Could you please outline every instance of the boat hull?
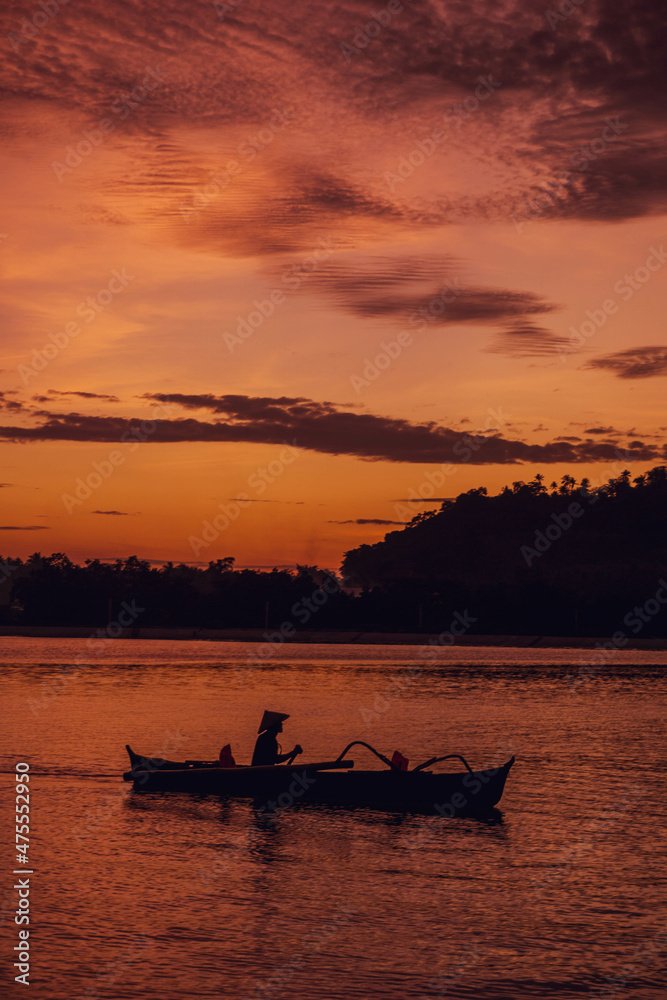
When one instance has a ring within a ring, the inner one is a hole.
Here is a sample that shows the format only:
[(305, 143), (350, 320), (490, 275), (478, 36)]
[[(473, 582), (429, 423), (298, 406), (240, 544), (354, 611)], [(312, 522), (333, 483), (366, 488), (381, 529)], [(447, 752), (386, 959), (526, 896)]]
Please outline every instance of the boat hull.
[(514, 762), (513, 758), (504, 765), (479, 771), (456, 773), (437, 773), (432, 771), (366, 770), (318, 770), (318, 765), (280, 765), (265, 767), (163, 769), (158, 767), (145, 770), (134, 768), (132, 772), (133, 788), (141, 792), (183, 792), (245, 798), (258, 800), (270, 810), (281, 809), (299, 802), (308, 801), (437, 813), (443, 816), (485, 811), (497, 805), (502, 796), (508, 773)]

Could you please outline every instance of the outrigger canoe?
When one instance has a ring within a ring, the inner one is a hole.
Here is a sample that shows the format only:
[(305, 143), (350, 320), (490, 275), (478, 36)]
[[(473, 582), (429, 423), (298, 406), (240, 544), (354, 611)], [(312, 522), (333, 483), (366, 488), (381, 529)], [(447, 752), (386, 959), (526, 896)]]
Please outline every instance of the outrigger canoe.
[[(353, 741), (334, 761), (253, 766), (222, 767), (216, 762), (186, 760), (182, 762), (142, 757), (127, 747), (132, 769), (122, 775), (138, 792), (184, 792), (246, 798), (261, 800), (272, 808), (282, 809), (298, 800), (423, 812), (436, 812), (444, 816), (487, 811), (499, 803), (514, 757), (501, 766), (474, 771), (462, 755), (454, 754), (432, 758), (406, 771), (363, 741)], [(344, 757), (353, 746), (365, 746), (387, 766), (387, 770), (354, 770), (354, 762)], [(460, 760), (467, 770), (454, 773), (441, 773), (430, 770), (435, 764), (454, 758)]]

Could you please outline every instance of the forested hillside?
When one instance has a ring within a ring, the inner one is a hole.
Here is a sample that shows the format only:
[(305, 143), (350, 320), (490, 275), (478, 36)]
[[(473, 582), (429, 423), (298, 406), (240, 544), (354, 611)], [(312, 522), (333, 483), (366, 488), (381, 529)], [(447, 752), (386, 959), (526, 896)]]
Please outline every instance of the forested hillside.
[[(547, 488), (540, 474), (530, 483), (517, 482), (493, 497), (483, 488), (472, 490), (442, 504), (441, 509), (417, 515), (403, 530), (393, 531), (377, 544), (360, 546), (344, 555), (343, 572), (345, 579), (369, 591), (382, 591), (384, 606), (403, 618), (402, 606), (420, 605), (423, 624), (435, 625), (448, 609), (467, 607), (477, 619), (473, 631), (507, 633), (543, 632), (605, 634), (621, 627), (631, 635), (638, 625), (622, 621), (636, 606), (653, 599), (667, 573), (667, 469), (661, 465), (631, 482), (628, 471), (595, 490), (585, 479), (578, 483), (571, 475)], [(661, 608), (642, 623), (641, 634), (665, 635), (667, 615)]]

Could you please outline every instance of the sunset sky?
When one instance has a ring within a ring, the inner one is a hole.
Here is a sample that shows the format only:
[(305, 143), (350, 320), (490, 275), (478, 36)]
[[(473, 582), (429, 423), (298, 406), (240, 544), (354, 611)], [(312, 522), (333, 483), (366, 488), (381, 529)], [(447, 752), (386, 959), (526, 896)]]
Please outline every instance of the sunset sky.
[(0, 553), (5, 557), (64, 551), (73, 559), (126, 557), (201, 562), (232, 555), (239, 565), (339, 564), (344, 550), (380, 539), (409, 516), (473, 487), (498, 488), (541, 471), (550, 482), (567, 472), (598, 485), (627, 467), (634, 476), (667, 459), (665, 289), (667, 250), (664, 76), (665, 15), (654, 1), (562, 3), (414, 0), (408, 3), (281, 4), (274, 0), (175, 3), (169, 0), (116, 4), (80, 0), (9, 3), (2, 8), (4, 212), (0, 224), (3, 288)]

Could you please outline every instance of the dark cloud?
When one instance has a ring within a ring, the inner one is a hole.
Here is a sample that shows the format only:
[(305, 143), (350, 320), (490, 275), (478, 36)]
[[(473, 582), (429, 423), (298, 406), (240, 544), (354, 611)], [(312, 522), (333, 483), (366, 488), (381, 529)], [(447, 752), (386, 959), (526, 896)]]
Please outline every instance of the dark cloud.
[(401, 521), (381, 519), (375, 519), (357, 518), (359, 519), (337, 520), (330, 520), (328, 523), (344, 525), (350, 524), (363, 525), (376, 525), (380, 526), (397, 525), (405, 526), (405, 522)]
[(445, 502), (454, 498), (431, 497), (424, 499), (412, 497), (414, 498), (402, 498), (396, 499), (391, 502), (404, 503), (429, 503)]
[(469, 286), (461, 286), (460, 291), (437, 288), (426, 294), (385, 299), (380, 297), (356, 302), (356, 308), (350, 309), (360, 315), (376, 317), (391, 315), (406, 316), (416, 314), (430, 323), (441, 324), (458, 324), (471, 322), (493, 324), (508, 318), (549, 312), (556, 308), (533, 293), (517, 291)]
[[(174, 175), (181, 191), (193, 162), (182, 147), (181, 123), (226, 135), (236, 128), (251, 133), (269, 121), (276, 104), (296, 107), (304, 177), (291, 196), (300, 226), (308, 227), (339, 212), (360, 218), (388, 211), (370, 185), (325, 177), (318, 182), (307, 179), (316, 152), (348, 169), (356, 136), (368, 133), (385, 138), (413, 121), (417, 137), (441, 123), (443, 110), (471, 98), (482, 76), (500, 82), (500, 90), (473, 112), (473, 123), (457, 118), (448, 126), (450, 150), (467, 128), (489, 129), (489, 145), (505, 143), (495, 154), (500, 165), (513, 158), (503, 191), (501, 172), (493, 198), (501, 208), (538, 188), (539, 180), (572, 169), (571, 156), (598, 137), (606, 116), (623, 115), (632, 123), (632, 152), (620, 142), (601, 153), (546, 211), (556, 216), (617, 218), (654, 212), (665, 199), (667, 173), (657, 137), (664, 120), (665, 8), (653, 0), (589, 0), (561, 20), (548, 22), (549, 7), (524, 0), (486, 1), (440, 5), (424, 0), (407, 2), (366, 48), (345, 60), (340, 44), (354, 42), (355, 30), (369, 19), (370, 7), (358, 0), (326, 9), (311, 0), (290, 7), (275, 0), (239, 3), (221, 20), (211, 2), (187, 7), (172, 0), (150, 0), (117, 8), (92, 0), (81, 8), (62, 5), (52, 23), (12, 47), (8, 41), (0, 79), (6, 98), (31, 102), (94, 122), (111, 115), (116, 126), (115, 144), (135, 138), (152, 148), (133, 159), (140, 182), (128, 173), (128, 190), (138, 195), (141, 187), (172, 196)], [(257, 223), (243, 230), (243, 212), (229, 199), (230, 233), (223, 232), (227, 217), (218, 209), (215, 221), (200, 227), (199, 238), (210, 245), (244, 245), (255, 253), (264, 235), (264, 249), (294, 247), (297, 233), (286, 225), (289, 199), (273, 217), (274, 203), (267, 206), (264, 229)], [(159, 65), (165, 78), (124, 120), (112, 113), (114, 102), (141, 83), (147, 68)], [(24, 9), (8, 3), (0, 11), (1, 37), (20, 31)], [(5, 122), (5, 135), (31, 135), (31, 125), (20, 112)], [(429, 223), (433, 207), (414, 204), (411, 218)], [(332, 135), (338, 138), (337, 148), (328, 146)], [(245, 222), (259, 222), (250, 210)], [(190, 185), (201, 183), (195, 172)]]
[(399, 257), (377, 256), (329, 261), (318, 269), (314, 282), (319, 289), (328, 294), (339, 306), (362, 315), (373, 314), (374, 308), (402, 313), (409, 312), (419, 291), (423, 295), (428, 290), (435, 296), (441, 292), (441, 286), (448, 279), (456, 278), (456, 269), (463, 263), (457, 258), (440, 255), (436, 257), (411, 256)]
[(359, 260), (326, 262), (318, 269), (309, 286), (329, 295), (338, 306), (360, 317), (394, 317), (400, 321), (410, 320), (416, 326), (420, 320), (429, 324), (496, 323), (509, 319), (551, 312), (557, 307), (531, 292), (479, 287), (463, 284), (457, 275), (452, 258), (436, 258), (428, 261), (421, 257), (396, 259), (372, 257)]
[[(479, 74), (490, 74), (503, 84), (494, 108), (499, 114), (513, 108), (524, 121), (521, 157), (526, 168), (537, 176), (520, 198), (530, 216), (529, 201), (541, 195), (537, 216), (619, 219), (659, 212), (666, 201), (667, 175), (664, 147), (660, 138), (666, 115), (661, 96), (667, 18), (665, 9), (650, 0), (634, 0), (622, 6), (614, 0), (600, 0), (550, 24), (547, 5), (538, 9), (526, 2), (512, 2), (496, 7), (490, 3), (475, 3), (457, 10), (448, 5), (446, 16), (413, 12), (421, 21), (421, 32), (407, 30), (397, 43), (394, 67), (407, 90), (420, 72), (470, 90)], [(605, 142), (601, 138), (608, 119), (619, 117), (629, 126), (614, 138)], [(504, 193), (509, 207), (511, 187)], [(532, 102), (536, 112), (533, 118), (528, 102)], [(564, 176), (568, 178), (565, 185), (556, 181)], [(558, 193), (545, 197), (545, 190)]]
[[(652, 141), (645, 142), (637, 141), (629, 143), (630, 136), (623, 148), (606, 150), (598, 162), (589, 163), (586, 173), (576, 173), (576, 186), (570, 184), (570, 197), (565, 201), (556, 201), (545, 214), (569, 218), (578, 218), (605, 221), (617, 221), (657, 213), (665, 208), (667, 193), (667, 156), (662, 148)], [(592, 133), (590, 140), (583, 148), (587, 148), (599, 138)], [(570, 155), (577, 157), (576, 151)]]
[[(150, 421), (150, 434), (146, 429), (147, 422), (76, 413), (44, 415), (40, 424), (32, 427), (0, 426), (0, 438), (19, 442), (64, 440), (73, 441), (99, 441), (121, 445), (138, 439), (152, 443), (173, 442), (251, 442), (303, 449), (331, 455), (350, 455), (364, 460), (430, 464), (435, 463), (471, 464), (564, 463), (608, 461), (619, 457), (619, 450), (605, 443), (588, 440), (576, 445), (561, 440), (539, 445), (492, 435), (463, 434), (432, 422), (414, 423), (407, 420), (349, 411), (329, 402), (320, 402), (303, 397), (253, 397), (235, 394), (216, 396), (210, 394), (150, 393), (146, 398), (190, 409), (203, 409), (224, 418), (213, 422), (190, 418)], [(665, 447), (646, 445), (632, 453), (636, 460), (648, 461), (665, 458)]]
[[(332, 9), (323, 20), (318, 4), (305, 2), (297, 8), (286, 8), (276, 0), (261, 0), (249, 6), (241, 2), (219, 19), (212, 5), (185, 9), (173, 0), (147, 0), (143, 5), (120, 12), (93, 1), (79, 13), (64, 5), (58, 15), (57, 29), (46, 32), (18, 54), (31, 70), (26, 83), (35, 94), (48, 83), (49, 57), (64, 86), (59, 100), (88, 107), (97, 96), (103, 111), (109, 92), (134, 83), (148, 56), (170, 58), (168, 90), (149, 114), (156, 120), (173, 104), (173, 113), (201, 123), (241, 118), (248, 101), (255, 109), (263, 97), (266, 105), (277, 96), (265, 69), (261, 77), (248, 61), (257, 51), (272, 62), (280, 60), (296, 75), (295, 84), (311, 96), (321, 78), (338, 84), (343, 100), (351, 93), (370, 101), (374, 110), (386, 97), (386, 89), (406, 107), (414, 100), (417, 83), (430, 80), (440, 92), (472, 88), (479, 74), (494, 74), (508, 89), (552, 95), (554, 88), (598, 99), (602, 93), (660, 112), (661, 56), (664, 39), (664, 11), (649, 0), (630, 0), (622, 5), (602, 0), (550, 25), (544, 5), (538, 8), (524, 0), (508, 0), (500, 4), (485, 0), (439, 8), (425, 0), (411, 0), (364, 50), (348, 61), (341, 54), (340, 42), (352, 42), (356, 25), (368, 19), (369, 7), (358, 0)], [(108, 68), (103, 76), (95, 71), (94, 52), (105, 55)], [(9, 4), (6, 11), (6, 31), (17, 31), (16, 15)], [(304, 68), (319, 70), (304, 89)], [(180, 75), (188, 69), (193, 77), (188, 89)], [(226, 87), (236, 74), (240, 93)], [(204, 107), (200, 98), (208, 90), (209, 104)], [(133, 46), (126, 45), (131, 27)], [(82, 56), (74, 61), (77, 44)]]
[(667, 375), (667, 346), (648, 346), (628, 349), (594, 358), (587, 363), (586, 367), (605, 370), (623, 379), (637, 379), (663, 376)]
[(46, 526), (27, 525), (23, 526), (0, 525), (0, 531), (24, 531), (47, 530), (51, 530)]
[(114, 510), (95, 510), (90, 513), (98, 515), (123, 516), (131, 516), (130, 512), (126, 512)]
[(514, 357), (547, 356), (569, 348), (569, 342), (532, 321), (529, 317), (550, 313), (559, 307), (532, 292), (463, 284), (457, 273), (460, 261), (445, 257), (426, 259), (422, 257), (389, 258), (369, 257), (361, 259), (329, 261), (321, 265), (309, 280), (308, 287), (327, 295), (339, 308), (363, 318), (391, 318), (418, 331), (434, 326), (467, 324), (494, 325), (507, 324), (486, 350)]
[(616, 429), (612, 427), (591, 427), (586, 429), (585, 429), (584, 433), (589, 434), (602, 435), (617, 434), (622, 433)]
[(48, 395), (44, 396), (33, 395), (33, 401), (44, 403), (53, 402), (53, 397), (61, 396), (59, 397), (75, 396), (87, 399), (98, 399), (110, 402), (120, 402), (119, 398), (115, 395), (105, 394), (83, 391), (63, 391), (48, 389)]
[(21, 402), (17, 400), (8, 399), (7, 397), (14, 394), (14, 391), (10, 392), (0, 391), (0, 407), (10, 412), (19, 412), (26, 409), (25, 405)]
[(296, 501), (274, 500), (254, 498), (244, 497), (227, 498), (227, 500), (231, 502), (254, 503), (273, 503), (287, 505), (303, 505), (305, 501)]
[[(262, 191), (259, 198), (250, 195), (231, 199), (214, 194), (201, 211), (197, 211), (192, 199), (211, 179), (204, 175), (195, 183), (184, 187), (182, 177), (173, 179), (184, 191), (177, 211), (174, 206), (173, 219), (178, 224), (174, 234), (180, 244), (191, 249), (236, 256), (306, 254), (312, 250), (331, 249), (332, 233), (344, 233), (346, 229), (362, 223), (380, 229), (385, 222), (409, 222), (413, 215), (406, 209), (348, 179), (313, 173), (311, 165), (301, 164), (298, 173), (275, 165), (272, 169), (274, 185)], [(283, 269), (286, 273), (298, 265), (298, 257)], [(117, 190), (122, 191), (125, 182), (119, 178)], [(242, 189), (244, 182), (243, 177), (237, 184)], [(183, 225), (184, 212), (188, 224)]]
[(326, 213), (331, 213), (338, 217), (347, 215), (373, 217), (371, 216), (402, 218), (403, 212), (385, 198), (370, 195), (358, 186), (331, 174), (306, 174), (301, 182), (296, 184), (291, 199), (294, 203), (290, 206), (296, 211), (305, 212), (320, 209)]
[(530, 322), (516, 322), (509, 326), (503, 331), (498, 333), (493, 342), (486, 348), (487, 352), (501, 354), (516, 358), (552, 355), (567, 349), (570, 345), (568, 338), (555, 335), (543, 327)]

